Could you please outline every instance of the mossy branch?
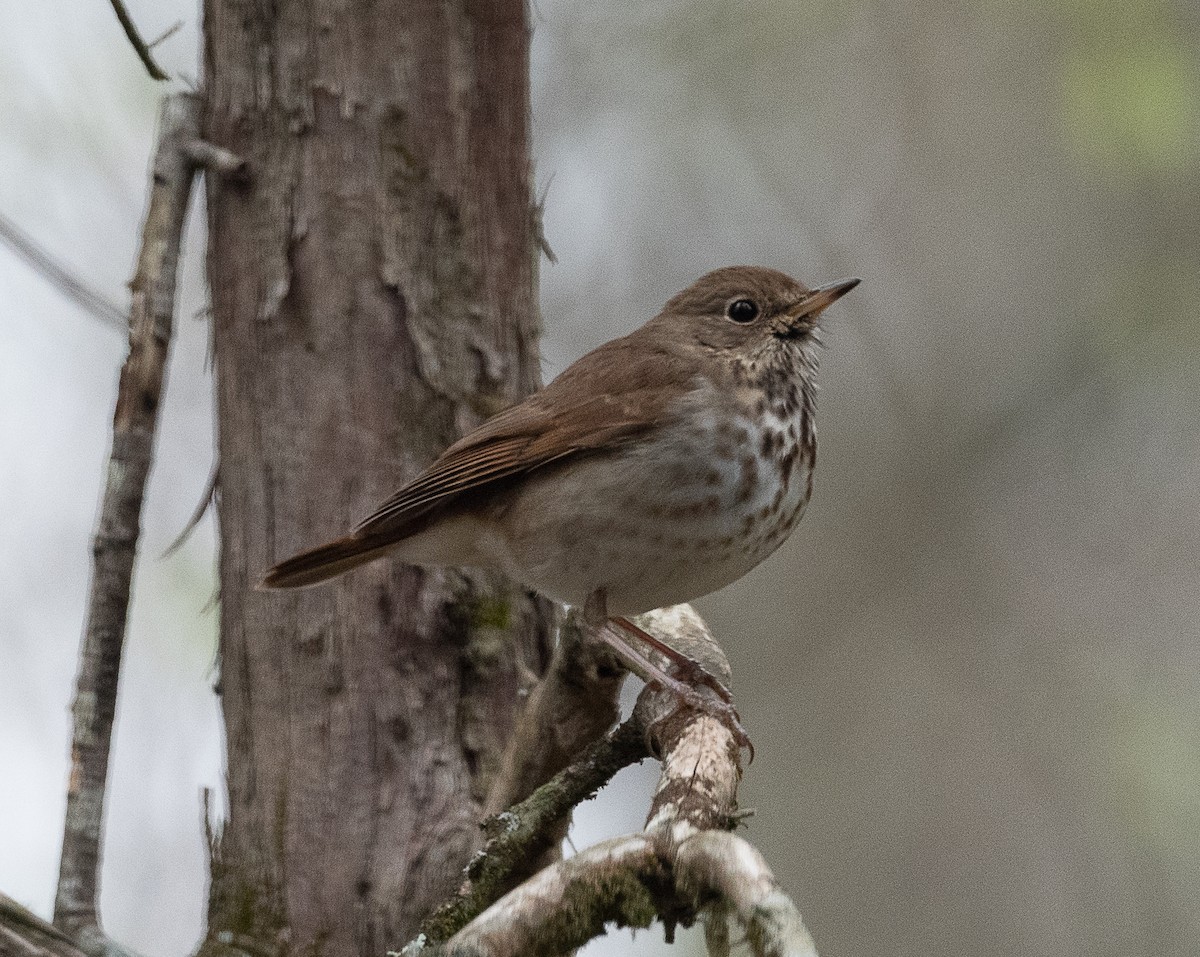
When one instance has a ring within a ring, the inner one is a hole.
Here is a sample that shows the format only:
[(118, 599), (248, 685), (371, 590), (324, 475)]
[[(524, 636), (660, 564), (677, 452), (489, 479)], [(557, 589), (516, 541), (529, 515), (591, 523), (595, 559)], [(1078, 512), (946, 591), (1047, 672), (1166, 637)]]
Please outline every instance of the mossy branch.
[[(663, 767), (644, 831), (596, 844), (567, 861), (550, 864), (482, 911), (447, 939), (442, 938), (483, 896), (444, 914), (402, 952), (407, 957), (440, 955), (504, 957), (561, 954), (603, 933), (607, 923), (642, 928), (657, 918), (664, 922), (669, 940), (675, 925), (706, 919), (706, 939), (717, 954), (728, 948), (730, 922), (743, 934), (755, 957), (816, 957), (816, 950), (795, 905), (779, 887), (761, 854), (750, 843), (728, 831), (737, 821), (736, 791), (741, 775), (739, 732), (709, 687), (697, 691), (714, 702), (711, 710), (682, 703), (672, 694), (652, 686), (642, 692), (632, 718), (605, 743), (628, 734), (662, 757)], [(553, 825), (599, 774), (580, 761), (491, 826), (503, 829), (470, 870), (477, 886), (511, 878), (517, 861), (527, 863), (537, 855), (539, 821), (545, 833), (557, 833)], [(729, 678), (728, 662), (702, 620), (686, 605), (644, 616), (638, 621), (725, 682)], [(588, 755), (605, 749), (597, 744)]]
[(640, 724), (628, 720), (606, 737), (590, 745), (581, 757), (524, 800), (505, 811), (486, 820), (482, 826), (490, 839), (466, 868), (468, 883), (458, 895), (438, 909), (422, 926), (422, 933), (431, 941), (446, 941), (517, 883), (531, 875), (539, 858), (557, 842), (560, 824), (579, 803), (592, 797), (621, 769), (648, 756)]

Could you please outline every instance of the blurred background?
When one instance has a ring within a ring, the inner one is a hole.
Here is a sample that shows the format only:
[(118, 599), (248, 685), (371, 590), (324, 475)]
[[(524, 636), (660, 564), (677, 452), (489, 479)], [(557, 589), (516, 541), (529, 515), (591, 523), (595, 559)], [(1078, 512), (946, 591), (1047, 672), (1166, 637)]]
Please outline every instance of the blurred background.
[[(813, 283), (856, 274), (866, 282), (827, 316), (816, 499), (795, 538), (755, 574), (698, 604), (730, 651), (739, 707), (759, 751), (741, 789), (752, 839), (767, 855), (826, 955), (1195, 955), (1200, 949), (1200, 359), (1200, 7), (1190, 0), (1008, 2), (716, 0), (542, 0), (535, 7), (533, 74), (537, 182), (548, 190), (545, 230), (560, 262), (543, 270), (545, 378), (594, 345), (634, 327), (704, 270), (738, 261), (779, 267)], [(123, 333), (84, 312), (0, 246), (0, 820), (0, 889), (48, 916), (60, 842), (71, 695)], [(149, 490), (111, 772), (102, 907), (115, 937), (155, 957), (186, 955), (200, 932), (204, 887), (199, 788), (220, 788), (223, 743), (214, 695), (214, 533), (210, 516), (179, 552), (159, 558), (202, 497), (212, 458), (212, 385), (206, 361), (201, 216), (193, 215), (158, 455)], [(161, 86), (148, 81), (104, 2), (68, 0), (36, 7), (0, 0), (0, 211), (118, 306), (126, 304)], [(148, 38), (184, 21), (155, 53), (182, 85), (198, 75), (197, 6), (177, 0), (130, 0), (130, 10)], [(578, 817), (575, 845), (641, 826), (656, 768), (631, 769)], [(589, 955), (662, 952), (661, 929), (592, 944)], [(695, 931), (673, 953), (701, 952)]]

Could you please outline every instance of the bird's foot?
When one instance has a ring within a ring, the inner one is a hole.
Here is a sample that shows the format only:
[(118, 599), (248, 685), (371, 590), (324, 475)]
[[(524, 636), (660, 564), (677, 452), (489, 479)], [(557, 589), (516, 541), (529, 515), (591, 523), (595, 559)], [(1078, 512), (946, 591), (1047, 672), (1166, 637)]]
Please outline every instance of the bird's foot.
[(668, 644), (637, 625), (626, 617), (620, 616), (613, 619), (618, 625), (652, 647), (674, 663), (675, 669), (680, 679), (692, 686), (703, 685), (713, 689), (725, 704), (732, 705), (733, 699), (732, 694), (726, 686), (699, 662)]
[(697, 712), (708, 715), (718, 720), (729, 730), (738, 746), (749, 750), (749, 762), (754, 762), (755, 748), (740, 718), (738, 711), (730, 701), (724, 698), (716, 700), (697, 691), (697, 683), (711, 688), (719, 694), (722, 690), (729, 694), (716, 678), (698, 666), (702, 675), (709, 680), (692, 683), (673, 674), (666, 674), (662, 677), (652, 677), (648, 683), (652, 687), (660, 688), (673, 694), (687, 707)]
[[(641, 628), (626, 617), (616, 616), (611, 621), (629, 634), (649, 645), (673, 663), (670, 674), (656, 666), (643, 656), (639, 656), (648, 667), (650, 684), (657, 685), (674, 694), (685, 704), (695, 710), (711, 715), (724, 723), (730, 730), (739, 746), (749, 748), (751, 763), (754, 756), (754, 747), (733, 704), (733, 697), (728, 688), (699, 662)], [(699, 693), (697, 687), (708, 687), (718, 696), (718, 701)]]

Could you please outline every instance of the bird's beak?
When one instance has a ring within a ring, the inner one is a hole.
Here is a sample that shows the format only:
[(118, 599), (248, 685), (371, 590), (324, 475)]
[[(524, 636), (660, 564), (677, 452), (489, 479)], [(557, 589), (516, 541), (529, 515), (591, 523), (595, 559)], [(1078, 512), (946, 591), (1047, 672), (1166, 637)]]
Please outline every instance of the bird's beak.
[(802, 319), (813, 320), (823, 311), (855, 287), (862, 281), (858, 278), (847, 278), (823, 285), (812, 290), (792, 308), (790, 318), (794, 321)]

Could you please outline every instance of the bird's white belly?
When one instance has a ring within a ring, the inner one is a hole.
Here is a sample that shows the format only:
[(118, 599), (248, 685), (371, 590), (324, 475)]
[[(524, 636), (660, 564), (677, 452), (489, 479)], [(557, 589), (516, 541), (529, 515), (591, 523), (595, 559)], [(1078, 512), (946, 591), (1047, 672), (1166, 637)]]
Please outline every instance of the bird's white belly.
[(722, 426), (705, 421), (669, 444), (644, 442), (626, 448), (618, 455), (595, 456), (530, 477), (514, 504), (499, 517), (505, 544), (494, 558), (511, 576), (563, 603), (582, 605), (596, 589), (605, 589), (610, 614), (634, 614), (700, 597), (737, 580), (778, 548), (800, 517), (808, 497), (811, 457), (799, 453), (785, 458), (785, 441), (799, 440), (800, 429), (781, 424), (778, 453), (764, 457), (762, 430), (747, 417)]

